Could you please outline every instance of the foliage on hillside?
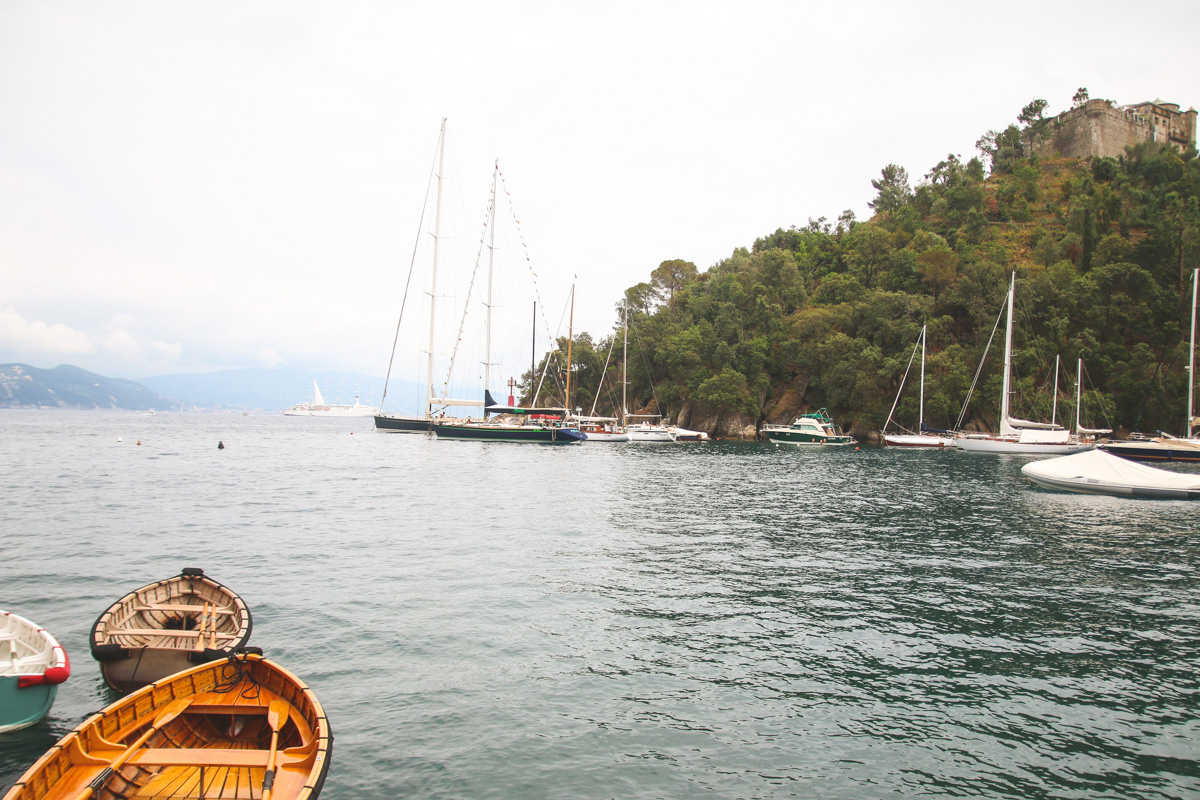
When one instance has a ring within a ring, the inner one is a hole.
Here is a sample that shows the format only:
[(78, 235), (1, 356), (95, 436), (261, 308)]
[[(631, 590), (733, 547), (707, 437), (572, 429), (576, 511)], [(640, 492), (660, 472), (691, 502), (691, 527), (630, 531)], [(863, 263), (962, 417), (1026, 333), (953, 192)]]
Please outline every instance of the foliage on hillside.
[[(1074, 363), (1082, 357), (1085, 373), (1084, 424), (1178, 432), (1183, 423), (1192, 268), (1200, 265), (1200, 161), (1194, 148), (1184, 153), (1151, 143), (1129, 148), (1121, 158), (1041, 159), (1027, 155), (1040, 130), (1043, 105), (1022, 111), (1022, 125), (984, 135), (979, 144), (983, 159), (948, 155), (913, 188), (904, 169), (889, 164), (873, 184), (878, 192), (871, 221), (858, 223), (848, 211), (834, 224), (823, 218), (765, 235), (703, 272), (687, 261), (665, 261), (628, 291), (630, 404), (676, 417), (738, 419), (751, 425), (788, 419), (799, 408), (824, 406), (862, 432), (883, 427), (923, 323), (929, 325), (925, 407), (927, 424), (955, 427), (984, 349), (996, 325), (1013, 270), (1017, 276), (1014, 358), (1014, 415), (1049, 418), (1055, 354), (1063, 356), (1058, 414), (1074, 417)], [(573, 405), (590, 409), (617, 328), (598, 341), (583, 333), (574, 341)], [(998, 411), (1001, 326), (963, 421), (994, 428)], [(597, 413), (619, 411), (621, 341), (608, 365)], [(916, 394), (907, 390), (895, 417), (909, 427), (916, 421)]]

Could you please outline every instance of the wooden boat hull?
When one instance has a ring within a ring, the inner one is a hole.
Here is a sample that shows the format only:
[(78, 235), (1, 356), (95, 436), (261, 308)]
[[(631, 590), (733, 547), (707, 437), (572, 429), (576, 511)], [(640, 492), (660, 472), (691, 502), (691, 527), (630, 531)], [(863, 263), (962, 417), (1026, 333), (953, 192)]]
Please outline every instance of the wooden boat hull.
[(224, 658), (232, 651), (246, 646), (252, 630), (252, 617), (248, 607), (236, 593), (195, 568), (188, 568), (177, 576), (153, 583), (130, 592), (104, 611), (93, 625), (89, 639), (92, 655), (99, 663), (105, 682), (117, 692), (127, 693), (197, 664)]
[(587, 436), (577, 429), (571, 428), (545, 427), (534, 425), (472, 425), (438, 424), (433, 427), (438, 438), (465, 440), (519, 443), (570, 444), (586, 441)]
[(375, 429), (383, 431), (405, 433), (427, 433), (433, 431), (434, 421), (426, 418), (416, 418), (379, 415), (374, 415)]
[[(6, 794), (3, 800), (59, 800), (76, 797), (95, 781), (97, 789), (92, 796), (101, 800), (132, 800), (136, 798), (203, 797), (212, 800), (260, 797), (271, 755), (268, 710), (273, 701), (284, 700), (289, 713), (279, 731), (271, 796), (276, 800), (311, 800), (319, 795), (329, 769), (333, 737), (323, 709), (311, 691), (295, 675), (257, 653), (242, 651), (222, 660), (201, 665), (139, 690), (89, 718), (41, 757)], [(106, 769), (160, 719), (169, 706), (182, 700), (183, 710), (156, 729), (122, 766), (106, 774)]]
[(10, 612), (0, 612), (0, 733), (34, 725), (48, 713), (57, 694), (57, 685), (69, 678), (70, 666), (65, 651), (48, 632), (26, 619)]

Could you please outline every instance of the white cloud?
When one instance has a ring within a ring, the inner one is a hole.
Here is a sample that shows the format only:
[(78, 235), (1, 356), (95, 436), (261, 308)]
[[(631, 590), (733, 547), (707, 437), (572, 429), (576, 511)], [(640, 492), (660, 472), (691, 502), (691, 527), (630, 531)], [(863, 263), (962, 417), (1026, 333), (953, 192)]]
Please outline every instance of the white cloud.
[(257, 355), (257, 360), (263, 366), (268, 367), (275, 367), (283, 364), (285, 360), (283, 359), (275, 348), (263, 348), (258, 350)]
[(48, 324), (44, 322), (27, 320), (10, 307), (0, 312), (0, 352), (7, 352), (12, 357), (25, 352), (37, 356), (78, 356), (95, 354), (96, 349), (88, 335), (61, 323)]

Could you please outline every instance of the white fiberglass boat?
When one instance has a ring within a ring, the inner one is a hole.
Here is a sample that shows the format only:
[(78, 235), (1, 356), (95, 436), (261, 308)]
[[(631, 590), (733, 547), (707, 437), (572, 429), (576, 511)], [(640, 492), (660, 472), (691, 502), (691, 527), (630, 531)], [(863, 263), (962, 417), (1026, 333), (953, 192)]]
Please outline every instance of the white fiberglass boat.
[(1101, 450), (1094, 450), (1030, 463), (1022, 466), (1022, 473), (1043, 488), (1081, 493), (1160, 499), (1200, 500), (1200, 475), (1172, 472), (1131, 461)]
[(647, 422), (634, 422), (625, 426), (625, 431), (629, 436), (631, 442), (676, 442), (675, 434), (664, 425), (655, 421), (662, 418), (658, 415), (630, 415), (630, 420), (643, 419)]
[(916, 346), (901, 383), (884, 429), (882, 438), (885, 445), (902, 447), (941, 448), (954, 446), (954, 436), (947, 432), (929, 429), (924, 423), (923, 412), (924, 406), (923, 402), (925, 369), (926, 326), (923, 326), (918, 344), (921, 348), (921, 362), (918, 425), (918, 433), (902, 433), (888, 432), (888, 426), (892, 423), (894, 413), (904, 387), (904, 383), (916, 353)]
[(1007, 297), (1007, 318), (1002, 389), (1000, 407), (1000, 435), (974, 434), (960, 434), (954, 441), (961, 450), (980, 453), (1062, 455), (1093, 449), (1095, 440), (1081, 440), (1067, 429), (1057, 424), (1023, 420), (1011, 417), (1009, 413), (1009, 403), (1011, 380), (1013, 319), (1015, 285), (1015, 275), (1014, 271)]
[(291, 416), (351, 417), (375, 416), (380, 409), (361, 405), (356, 395), (354, 404), (330, 404), (325, 401), (315, 378), (313, 384), (314, 397), (312, 403), (303, 403), (292, 406), (284, 411), (284, 415)]

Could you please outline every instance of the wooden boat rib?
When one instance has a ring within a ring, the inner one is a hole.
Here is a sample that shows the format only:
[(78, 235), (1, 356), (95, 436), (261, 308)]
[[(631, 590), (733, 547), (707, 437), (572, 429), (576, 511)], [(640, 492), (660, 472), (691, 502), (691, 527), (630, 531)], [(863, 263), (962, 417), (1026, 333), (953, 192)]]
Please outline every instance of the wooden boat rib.
[(8, 612), (0, 612), (0, 732), (15, 730), (35, 724), (47, 714), (57, 694), (57, 685), (67, 680), (70, 674), (70, 664), (64, 649), (47, 631), (21, 616)]
[[(333, 736), (323, 710), (312, 691), (294, 675), (252, 649), (175, 674), (122, 699), (88, 719), (41, 757), (6, 794), (3, 800), (61, 800), (80, 797), (91, 786), (98, 800), (182, 797), (261, 799), (273, 752), (275, 757), (270, 796), (274, 800), (311, 800), (318, 797), (329, 768)], [(282, 720), (274, 750), (271, 719)], [(149, 733), (143, 744), (129, 750)]]
[(102, 613), (93, 626), (90, 637), (91, 653), (100, 664), (106, 683), (117, 691), (128, 692), (195, 664), (226, 657), (230, 651), (246, 646), (252, 629), (252, 614), (240, 597), (222, 584), (205, 575), (202, 569), (188, 567), (177, 576), (144, 586), (127, 594)]

